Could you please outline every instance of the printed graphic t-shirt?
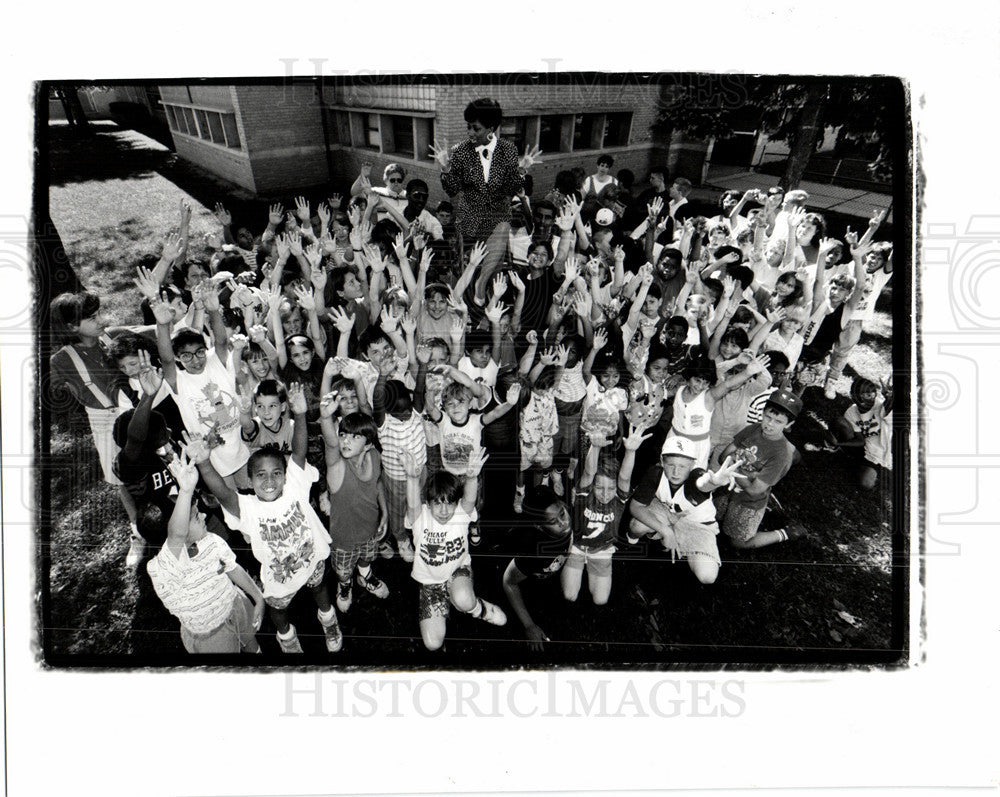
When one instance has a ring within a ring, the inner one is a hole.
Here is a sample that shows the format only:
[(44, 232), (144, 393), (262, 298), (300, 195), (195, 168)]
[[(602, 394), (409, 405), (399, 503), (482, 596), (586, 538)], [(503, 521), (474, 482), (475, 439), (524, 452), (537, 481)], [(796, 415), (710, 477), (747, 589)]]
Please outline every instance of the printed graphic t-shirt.
[(289, 460), (283, 492), (275, 501), (265, 502), (253, 495), (239, 495), (239, 519), (223, 509), (225, 520), (229, 527), (242, 533), (250, 543), (255, 557), (261, 564), (261, 578), (264, 596), (279, 598), (295, 594), (311, 576), (317, 563), (329, 557), (331, 539), (309, 501), (309, 486), (320, 478), (317, 469), (307, 463), (304, 469)]
[(444, 584), (458, 568), (472, 563), (468, 547), (468, 525), (477, 520), (477, 512), (466, 513), (460, 504), (451, 519), (446, 523), (441, 523), (433, 517), (429, 505), (424, 504), (412, 527), (414, 546), (416, 551), (411, 574), (413, 579), (422, 584)]

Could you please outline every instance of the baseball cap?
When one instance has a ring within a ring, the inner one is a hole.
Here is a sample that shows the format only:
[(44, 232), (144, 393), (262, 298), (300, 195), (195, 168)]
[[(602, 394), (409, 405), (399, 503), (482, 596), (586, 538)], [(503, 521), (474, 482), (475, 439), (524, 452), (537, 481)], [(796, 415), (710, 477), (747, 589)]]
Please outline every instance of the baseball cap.
[(793, 392), (786, 388), (781, 388), (773, 393), (772, 393), (765, 404), (765, 409), (769, 406), (773, 406), (781, 409), (790, 414), (793, 419), (797, 418), (802, 409), (803, 404), (801, 399)]
[(614, 223), (615, 217), (613, 211), (608, 208), (602, 208), (597, 213), (595, 217), (595, 221), (598, 226), (606, 227), (611, 225)]
[(661, 450), (661, 456), (677, 455), (693, 459), (696, 459), (692, 442), (686, 438), (678, 436), (672, 436), (665, 440)]

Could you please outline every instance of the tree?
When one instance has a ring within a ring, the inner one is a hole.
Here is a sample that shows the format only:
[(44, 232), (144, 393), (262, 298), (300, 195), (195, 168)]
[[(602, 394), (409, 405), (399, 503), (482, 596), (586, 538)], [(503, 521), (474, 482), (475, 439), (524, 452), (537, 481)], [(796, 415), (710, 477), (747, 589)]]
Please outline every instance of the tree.
[(841, 139), (859, 142), (876, 152), (868, 167), (874, 178), (887, 178), (891, 168), (890, 132), (902, 123), (898, 86), (881, 79), (857, 80), (807, 80), (791, 83), (788, 78), (716, 75), (694, 82), (684, 82), (664, 88), (661, 111), (654, 128), (662, 132), (677, 130), (700, 139), (729, 137), (733, 132), (736, 119), (745, 120), (749, 111), (758, 116), (760, 130), (774, 140), (787, 141), (790, 151), (781, 183), (788, 190), (797, 187), (828, 126), (838, 128)]

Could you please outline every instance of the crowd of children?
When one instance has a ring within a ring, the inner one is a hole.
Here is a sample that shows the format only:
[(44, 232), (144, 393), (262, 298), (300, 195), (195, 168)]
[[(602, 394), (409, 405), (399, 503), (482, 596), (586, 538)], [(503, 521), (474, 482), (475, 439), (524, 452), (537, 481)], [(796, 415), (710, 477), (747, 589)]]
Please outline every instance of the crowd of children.
[[(559, 573), (565, 601), (578, 601), (584, 580), (595, 605), (609, 602), (615, 553), (624, 546), (663, 547), (705, 585), (720, 577), (719, 532), (737, 549), (777, 544), (809, 533), (798, 523), (760, 530), (772, 490), (801, 457), (839, 450), (856, 459), (858, 484), (872, 489), (891, 468), (892, 384), (888, 374), (854, 378), (847, 412), (830, 418), (829, 401), (892, 270), (891, 244), (873, 240), (884, 215), (876, 213), (864, 234), (831, 239), (804, 191), (726, 191), (712, 219), (689, 212), (690, 182), (653, 169), (646, 192), (632, 196), (634, 176), (603, 155), (594, 174), (564, 172), (544, 199), (514, 194), (507, 244), (464, 239), (449, 201), (427, 210), (428, 185), (391, 163), (377, 187), (366, 164), (347, 194), (314, 206), (300, 196), (289, 213), (278, 204), (234, 233), (230, 213), (218, 205), (219, 233), (206, 237), (207, 258), (190, 258), (187, 205), (153, 269), (136, 269), (143, 324), (109, 329), (93, 293), (63, 294), (50, 303), (51, 329), (61, 346), (50, 359), (51, 387), (66, 390), (85, 407), (106, 480), (118, 488), (133, 533), (127, 566), (143, 562), (157, 594), (179, 623), (189, 652), (260, 652), (256, 637), (266, 613), (283, 652), (302, 652), (287, 608), (304, 587), (312, 594), (328, 651), (342, 649), (338, 616), (350, 611), (356, 588), (382, 601), (397, 587), (377, 574), (380, 557), (405, 559), (420, 590), (413, 623), (429, 651), (443, 647), (449, 608), (500, 626), (511, 610), (536, 648), (548, 639), (529, 612), (523, 582)], [(503, 537), (513, 555), (487, 602), (472, 585), (476, 548)], [(245, 567), (237, 564), (227, 530), (238, 531), (253, 555)], [(498, 265), (482, 280), (486, 258)]]

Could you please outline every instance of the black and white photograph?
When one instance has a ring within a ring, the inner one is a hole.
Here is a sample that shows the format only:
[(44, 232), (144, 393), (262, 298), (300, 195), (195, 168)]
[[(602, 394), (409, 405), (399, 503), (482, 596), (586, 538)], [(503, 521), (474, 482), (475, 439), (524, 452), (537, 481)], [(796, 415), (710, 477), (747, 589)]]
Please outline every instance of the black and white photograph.
[(452, 669), (902, 665), (908, 657), (909, 389), (913, 172), (909, 101), (900, 79), (703, 73), (569, 72), (37, 83), (35, 241), (37, 256), (40, 646), (46, 663), (56, 667), (352, 667)]
[(992, 414), (1000, 323), (1000, 170), (990, 142), (998, 118), (997, 6), (974, 0), (924, 10), (846, 0), (833, 4), (398, 4), (295, 6), (46, 4), (11, 12), (2, 91), (0, 223), (0, 545), (5, 793), (133, 795), (633, 795), (825, 793), (995, 788), (1000, 603), (997, 586), (1000, 444)]

